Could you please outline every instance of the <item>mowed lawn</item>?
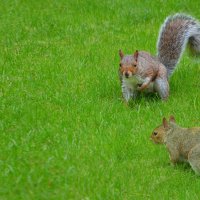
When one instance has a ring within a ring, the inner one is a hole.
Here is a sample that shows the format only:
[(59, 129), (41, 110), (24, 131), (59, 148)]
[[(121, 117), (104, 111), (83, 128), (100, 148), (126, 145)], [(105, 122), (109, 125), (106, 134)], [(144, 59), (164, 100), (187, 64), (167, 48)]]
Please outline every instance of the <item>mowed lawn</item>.
[(104, 200), (119, 199), (200, 199), (200, 177), (196, 176), (188, 164), (181, 164), (174, 167), (170, 165), (168, 154), (164, 146), (155, 145), (149, 139), (152, 130), (161, 123), (163, 116), (169, 117), (172, 113), (180, 125), (187, 127), (200, 126), (200, 59), (194, 59), (185, 51), (177, 69), (170, 80), (170, 98), (165, 104), (155, 95), (142, 96), (128, 105), (123, 102), (118, 75), (119, 58), (117, 50), (122, 49), (125, 53), (130, 54), (137, 50), (146, 50), (156, 55), (156, 45), (159, 29), (166, 16), (179, 12), (188, 13), (200, 20), (200, 5), (199, 0), (161, 1), (110, 0), (106, 1), (92, 0), (46, 0), (42, 1), (26, 0), (1, 0), (0, 5), (0, 173), (0, 200), (29, 199), (66, 199), (89, 200), (100, 199)]

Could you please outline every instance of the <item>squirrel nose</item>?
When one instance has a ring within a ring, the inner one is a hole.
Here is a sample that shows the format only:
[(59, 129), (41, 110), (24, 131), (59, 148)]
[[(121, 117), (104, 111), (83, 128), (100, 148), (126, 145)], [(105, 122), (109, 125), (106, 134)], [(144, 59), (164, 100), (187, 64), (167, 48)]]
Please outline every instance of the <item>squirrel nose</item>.
[(128, 78), (129, 76), (128, 72), (125, 72), (125, 77)]

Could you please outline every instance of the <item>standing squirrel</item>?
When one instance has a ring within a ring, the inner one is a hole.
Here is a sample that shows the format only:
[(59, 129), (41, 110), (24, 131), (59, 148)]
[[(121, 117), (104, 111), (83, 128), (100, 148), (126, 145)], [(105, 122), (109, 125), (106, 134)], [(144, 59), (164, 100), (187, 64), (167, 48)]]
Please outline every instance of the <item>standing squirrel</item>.
[(119, 77), (121, 81), (122, 89), (122, 94), (125, 100), (128, 101), (132, 98), (136, 98), (138, 91), (145, 90), (149, 92), (157, 92), (163, 101), (168, 99), (169, 93), (169, 86), (168, 79), (175, 69), (178, 62), (184, 50), (187, 43), (188, 43), (190, 48), (194, 53), (199, 54), (200, 52), (200, 23), (190, 16), (182, 14), (177, 14), (167, 18), (161, 28), (157, 44), (157, 56), (151, 56), (148, 52), (142, 51), (137, 51), (132, 55), (125, 55), (120, 49), (119, 52), (120, 59), (119, 70)]
[(165, 144), (166, 147), (169, 152), (170, 156), (170, 159), (173, 164), (175, 164), (178, 162), (189, 162), (192, 168), (196, 173), (196, 174), (200, 175), (200, 127), (184, 128), (181, 127), (176, 124), (175, 119), (172, 115), (169, 120), (169, 123), (164, 117), (163, 120), (163, 124), (155, 128), (151, 135), (151, 138), (155, 144)]

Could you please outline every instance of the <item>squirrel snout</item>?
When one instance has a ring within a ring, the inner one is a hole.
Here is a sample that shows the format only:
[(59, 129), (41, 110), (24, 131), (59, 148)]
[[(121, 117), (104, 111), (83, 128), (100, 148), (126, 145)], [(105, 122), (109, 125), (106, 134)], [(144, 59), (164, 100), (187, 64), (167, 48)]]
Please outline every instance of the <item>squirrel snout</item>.
[(125, 72), (125, 77), (128, 78), (129, 77), (129, 73), (127, 72)]

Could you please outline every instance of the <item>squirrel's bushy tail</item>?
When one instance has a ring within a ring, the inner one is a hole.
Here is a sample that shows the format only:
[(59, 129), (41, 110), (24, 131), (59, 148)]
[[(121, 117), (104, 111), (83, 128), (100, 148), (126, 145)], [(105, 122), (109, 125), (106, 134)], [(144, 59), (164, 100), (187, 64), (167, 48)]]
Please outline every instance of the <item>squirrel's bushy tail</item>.
[(161, 28), (157, 45), (158, 55), (159, 60), (164, 64), (167, 69), (168, 75), (168, 77), (172, 74), (184, 50), (187, 43), (188, 43), (190, 48), (191, 48), (192, 52), (199, 53), (200, 53), (200, 23), (190, 16), (189, 16), (182, 14), (176, 14), (176, 15), (168, 17), (165, 22)]

